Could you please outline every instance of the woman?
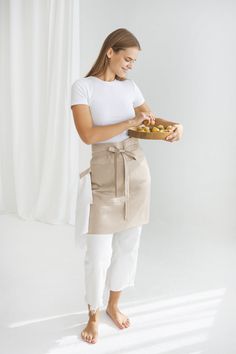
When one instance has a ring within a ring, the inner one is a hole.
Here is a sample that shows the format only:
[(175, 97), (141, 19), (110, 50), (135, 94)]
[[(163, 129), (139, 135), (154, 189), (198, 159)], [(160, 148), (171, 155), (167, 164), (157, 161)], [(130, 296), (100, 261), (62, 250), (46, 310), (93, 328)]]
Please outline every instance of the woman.
[[(151, 178), (148, 164), (138, 139), (128, 137), (127, 130), (131, 127), (139, 126), (145, 119), (151, 124), (154, 119), (154, 115), (146, 103), (140, 90), (133, 80), (126, 79), (127, 71), (131, 70), (141, 48), (137, 38), (126, 29), (120, 28), (109, 34), (105, 40), (95, 63), (87, 75), (73, 83), (71, 95), (71, 107), (76, 128), (83, 142), (92, 146), (92, 157), (90, 164), (91, 182), (93, 201), (90, 207), (88, 232), (86, 236), (85, 279), (86, 294), (85, 298), (88, 304), (89, 318), (87, 325), (81, 333), (82, 339), (90, 343), (96, 343), (98, 334), (99, 309), (103, 304), (103, 294), (105, 286), (110, 291), (110, 295), (106, 311), (119, 329), (130, 327), (130, 319), (118, 309), (118, 302), (123, 289), (134, 284), (139, 244), (142, 225), (149, 223), (149, 211)], [(183, 129), (180, 124), (168, 121), (169, 124), (176, 125), (168, 137), (169, 142), (179, 140)], [(160, 119), (160, 123), (166, 121)]]

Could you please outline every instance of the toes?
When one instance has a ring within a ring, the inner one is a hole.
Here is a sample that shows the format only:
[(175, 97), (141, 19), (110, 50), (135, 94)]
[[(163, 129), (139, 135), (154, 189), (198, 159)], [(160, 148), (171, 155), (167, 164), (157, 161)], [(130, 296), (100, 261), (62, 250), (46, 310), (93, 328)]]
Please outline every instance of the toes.
[(86, 342), (90, 342), (90, 340), (89, 335), (84, 334), (83, 337), (83, 338)]
[(123, 322), (122, 323), (123, 328), (126, 328), (127, 326), (125, 321)]
[(119, 323), (120, 328), (123, 329), (124, 327), (124, 323)]
[[(118, 328), (123, 329), (129, 327), (130, 323), (129, 318), (127, 318), (122, 322), (119, 321), (120, 318), (114, 315), (110, 314), (108, 310), (107, 309), (106, 312), (113, 321), (118, 327)], [(125, 316), (119, 311), (121, 316), (124, 318)]]
[(123, 324), (126, 328), (129, 327), (130, 323), (129, 319), (127, 318), (123, 323)]
[(95, 344), (97, 340), (96, 335), (94, 338), (92, 335), (88, 335), (86, 332), (82, 331), (81, 334), (82, 339), (87, 342), (90, 343)]
[(123, 323), (120, 323), (117, 319), (116, 322), (117, 326), (121, 329), (123, 329)]

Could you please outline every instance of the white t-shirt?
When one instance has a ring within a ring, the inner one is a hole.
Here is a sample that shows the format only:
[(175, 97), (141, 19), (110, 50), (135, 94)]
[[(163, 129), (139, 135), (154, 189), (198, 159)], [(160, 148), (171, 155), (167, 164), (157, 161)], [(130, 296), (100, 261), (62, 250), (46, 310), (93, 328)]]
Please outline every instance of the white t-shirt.
[[(134, 108), (143, 104), (145, 100), (140, 90), (133, 80), (127, 79), (123, 81), (117, 80), (109, 81), (105, 81), (93, 76), (91, 76), (84, 78), (80, 78), (73, 83), (71, 89), (71, 106), (79, 104), (84, 104), (89, 105), (94, 125), (99, 126), (113, 124), (132, 118), (135, 116)], [(127, 130), (107, 140), (105, 140), (97, 143), (112, 142), (118, 142), (128, 138)]]

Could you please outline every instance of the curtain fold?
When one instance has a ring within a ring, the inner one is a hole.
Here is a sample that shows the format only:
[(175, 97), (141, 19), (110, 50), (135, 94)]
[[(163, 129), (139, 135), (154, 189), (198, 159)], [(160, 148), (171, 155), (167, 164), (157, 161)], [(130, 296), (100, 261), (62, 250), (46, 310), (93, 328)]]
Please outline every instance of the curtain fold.
[(71, 85), (79, 76), (79, 0), (36, 0), (32, 1), (20, 0), (1, 1), (0, 10), (1, 48), (1, 72), (0, 95), (1, 99), (0, 154), (0, 210), (2, 214), (15, 213), (24, 220), (37, 220), (54, 224), (66, 223), (75, 224), (75, 216), (76, 200), (79, 183), (79, 137), (74, 125), (70, 104)]

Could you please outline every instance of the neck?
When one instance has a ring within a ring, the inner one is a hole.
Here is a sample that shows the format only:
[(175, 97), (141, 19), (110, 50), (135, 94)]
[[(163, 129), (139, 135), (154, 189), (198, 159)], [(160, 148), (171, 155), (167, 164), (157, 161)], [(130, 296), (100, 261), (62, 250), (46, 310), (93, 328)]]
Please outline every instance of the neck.
[(106, 81), (114, 81), (115, 79), (115, 75), (108, 67), (105, 72), (106, 73), (101, 74), (103, 75), (98, 76), (99, 79)]

